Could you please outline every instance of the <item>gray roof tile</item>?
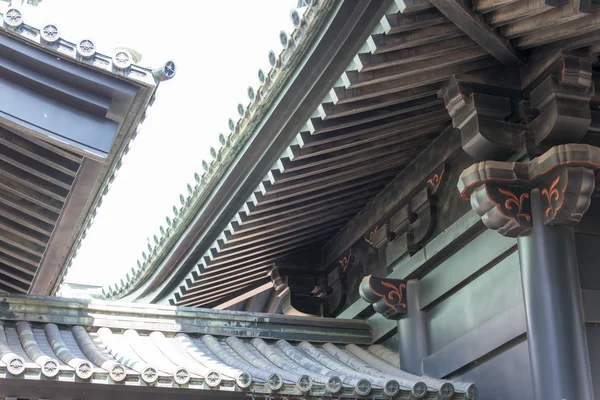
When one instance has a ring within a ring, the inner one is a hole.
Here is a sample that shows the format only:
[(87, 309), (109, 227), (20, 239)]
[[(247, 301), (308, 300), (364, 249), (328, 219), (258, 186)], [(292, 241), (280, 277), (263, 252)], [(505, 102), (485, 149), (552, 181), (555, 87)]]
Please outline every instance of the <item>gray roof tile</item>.
[(133, 384), (141, 386), (178, 387), (209, 390), (230, 390), (269, 394), (322, 396), (337, 394), (343, 397), (369, 396), (373, 398), (406, 397), (412, 393), (413, 398), (472, 399), (476, 391), (474, 385), (411, 375), (401, 370), (389, 361), (397, 359), (396, 354), (380, 345), (365, 347), (350, 344), (344, 347), (331, 343), (319, 344), (315, 343), (266, 340), (256, 338), (249, 340), (232, 336), (213, 336), (208, 334), (191, 337), (184, 333), (173, 334), (168, 332), (127, 330), (123, 332), (105, 327), (101, 328), (50, 324), (32, 325), (25, 321), (14, 322), (0, 321), (0, 370), (6, 368), (4, 379), (11, 379), (23, 374), (51, 380), (100, 383), (118, 385)]

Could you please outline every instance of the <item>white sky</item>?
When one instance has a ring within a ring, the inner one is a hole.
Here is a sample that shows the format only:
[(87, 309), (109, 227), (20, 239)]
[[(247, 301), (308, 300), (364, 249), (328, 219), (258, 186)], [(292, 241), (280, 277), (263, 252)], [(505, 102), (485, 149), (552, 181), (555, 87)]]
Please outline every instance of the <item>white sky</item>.
[(94, 39), (100, 53), (111, 55), (116, 46), (132, 47), (143, 54), (143, 65), (160, 66), (167, 59), (172, 58), (178, 66), (176, 78), (160, 85), (155, 103), (149, 110), (139, 136), (135, 140), (109, 193), (105, 198), (96, 218), (67, 277), (70, 282), (104, 285), (112, 283), (133, 266), (146, 246), (147, 239), (158, 233), (159, 225), (166, 226), (165, 216), (172, 216), (172, 205), (179, 204), (179, 193), (187, 193), (186, 184), (194, 181), (193, 172), (202, 172), (201, 159), (210, 160), (209, 147), (218, 144), (218, 132), (226, 132), (228, 117), (237, 118), (237, 103), (247, 104), (247, 86), (258, 87), (257, 69), (268, 70), (268, 50), (281, 51), (278, 36), (280, 29), (292, 32), (289, 10), (297, 5), (297, 0), (160, 1), (154, 0), (44, 0), (38, 7), (25, 9), (25, 22), (38, 27), (52, 21), (59, 26), (63, 38), (74, 42), (87, 37)]

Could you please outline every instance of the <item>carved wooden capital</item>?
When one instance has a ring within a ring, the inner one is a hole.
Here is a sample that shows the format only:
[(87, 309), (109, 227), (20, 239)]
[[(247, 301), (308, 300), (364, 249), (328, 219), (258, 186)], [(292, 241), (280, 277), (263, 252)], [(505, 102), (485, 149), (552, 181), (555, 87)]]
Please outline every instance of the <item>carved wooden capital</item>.
[(553, 72), (534, 88), (529, 95), (531, 108), (538, 111), (539, 115), (529, 125), (529, 129), (533, 134), (536, 146), (546, 149), (551, 146), (563, 143), (575, 143), (580, 141), (586, 133), (591, 123), (591, 113), (589, 103), (594, 93), (594, 84), (592, 78), (592, 60), (587, 58), (565, 54), (559, 61), (560, 70)]
[(528, 163), (514, 163), (489, 161), (478, 163), (464, 170), (459, 179), (458, 188), (463, 198), (470, 200), (473, 208), (481, 217), (486, 227), (496, 230), (504, 236), (515, 237), (526, 233), (532, 228), (533, 220), (530, 209), (531, 190), (540, 190), (544, 211), (544, 223), (550, 225), (567, 225), (572, 226), (578, 223), (589, 206), (595, 186), (596, 172), (600, 170), (600, 148), (582, 144), (567, 144), (553, 147), (545, 153)]
[(402, 318), (407, 315), (406, 290), (406, 282), (402, 280), (376, 277), (372, 275), (364, 277), (359, 288), (359, 292), (362, 299), (372, 304), (376, 312), (382, 314), (385, 318), (395, 320)]
[(486, 85), (465, 82), (453, 77), (447, 86), (438, 93), (439, 97), (443, 98), (447, 109), (453, 121), (453, 126), (461, 132), (462, 146), (465, 152), (477, 159), (505, 159), (525, 148), (525, 133), (528, 128), (524, 125), (506, 122), (507, 117), (512, 113), (511, 96), (520, 98), (520, 94), (512, 91)]

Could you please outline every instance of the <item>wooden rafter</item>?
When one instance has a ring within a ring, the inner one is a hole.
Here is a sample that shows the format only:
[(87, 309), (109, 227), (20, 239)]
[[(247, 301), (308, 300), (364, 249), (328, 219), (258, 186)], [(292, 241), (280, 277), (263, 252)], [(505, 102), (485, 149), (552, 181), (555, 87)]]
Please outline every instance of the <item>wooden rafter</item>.
[(483, 17), (476, 15), (462, 0), (431, 0), (431, 3), (435, 5), (442, 13), (468, 36), (476, 42), (505, 66), (518, 68), (524, 66), (524, 58), (517, 51), (498, 34), (492, 30), (482, 18)]

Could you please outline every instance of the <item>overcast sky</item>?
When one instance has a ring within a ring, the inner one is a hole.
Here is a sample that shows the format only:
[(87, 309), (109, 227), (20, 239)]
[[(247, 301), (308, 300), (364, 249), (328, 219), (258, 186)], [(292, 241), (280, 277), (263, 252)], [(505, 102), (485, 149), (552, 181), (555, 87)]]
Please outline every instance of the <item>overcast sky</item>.
[(87, 37), (95, 41), (99, 52), (110, 55), (117, 46), (132, 47), (143, 54), (143, 65), (160, 66), (167, 59), (172, 58), (177, 64), (177, 75), (173, 80), (162, 83), (158, 89), (157, 98), (120, 171), (97, 216), (67, 277), (68, 281), (101, 285), (109, 284), (122, 277), (134, 264), (146, 247), (147, 239), (158, 233), (160, 225), (166, 226), (164, 217), (172, 215), (172, 205), (179, 204), (179, 193), (187, 193), (186, 184), (194, 181), (194, 171), (201, 172), (202, 159), (210, 160), (209, 147), (218, 143), (218, 133), (227, 130), (228, 117), (237, 117), (237, 103), (248, 101), (246, 92), (249, 85), (259, 87), (257, 74), (259, 67), (268, 70), (268, 51), (274, 49), (278, 54), (281, 49), (278, 38), (281, 28), (291, 33), (290, 10), (297, 5), (297, 0), (160, 1), (155, 0), (44, 0), (38, 7), (25, 9), (25, 22), (40, 27), (49, 22), (58, 24), (63, 38), (74, 42)]

